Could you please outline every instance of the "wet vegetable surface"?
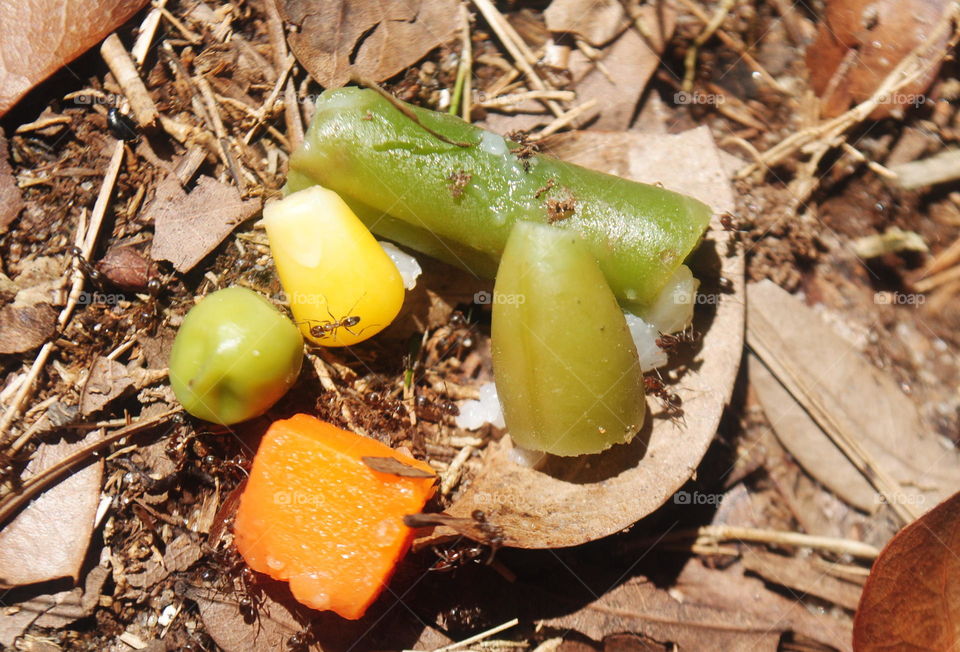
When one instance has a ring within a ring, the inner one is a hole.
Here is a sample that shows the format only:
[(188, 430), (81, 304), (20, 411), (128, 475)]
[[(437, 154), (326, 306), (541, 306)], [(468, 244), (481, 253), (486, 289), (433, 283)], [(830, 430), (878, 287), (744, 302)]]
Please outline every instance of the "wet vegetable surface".
[(523, 222), (516, 225), (503, 254), (493, 298), (492, 347), (495, 377), (508, 431), (515, 442), (525, 448), (567, 456), (596, 453), (618, 443), (629, 441), (642, 425), (645, 409), (642, 372), (625, 317), (586, 243), (574, 233), (544, 225)]
[[(586, 241), (620, 302), (640, 306), (650, 303), (698, 242), (711, 216), (710, 208), (695, 199), (660, 188), (630, 181), (533, 153), (529, 146), (515, 143), (446, 115), (410, 106), (420, 125), (372, 90), (345, 88), (323, 92), (303, 147), (292, 156), (286, 192), (293, 192), (318, 183), (337, 192), (374, 232), (422, 252), (460, 266), (481, 276), (492, 277), (513, 225), (518, 221), (549, 223), (578, 232)], [(432, 131), (448, 139), (468, 147), (442, 141)]]
[[(302, 413), (274, 423), (265, 435), (258, 450), (240, 504), (234, 529), (237, 547), (251, 568), (288, 582), (296, 599), (314, 609), (334, 611), (347, 619), (359, 619), (386, 586), (398, 561), (408, 550), (414, 532), (403, 523), (403, 515), (419, 512), (435, 491), (435, 475), (430, 467), (377, 441), (339, 428)], [(420, 477), (376, 471), (364, 459), (392, 460), (401, 468), (420, 472)]]
[(171, 351), (169, 372), (172, 388), (178, 400), (191, 415), (219, 424), (232, 424), (261, 415), (289, 390), (299, 374), (303, 355), (303, 341), (297, 328), (267, 300), (253, 291), (240, 287), (232, 287), (215, 292), (205, 297), (189, 311), (178, 332)]

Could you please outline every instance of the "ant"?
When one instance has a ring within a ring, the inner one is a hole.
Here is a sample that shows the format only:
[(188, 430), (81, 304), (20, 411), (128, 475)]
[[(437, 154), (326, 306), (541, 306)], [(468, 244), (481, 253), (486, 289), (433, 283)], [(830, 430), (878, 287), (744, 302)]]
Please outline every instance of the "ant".
[[(366, 329), (373, 326), (368, 326), (358, 332), (350, 330), (361, 322), (361, 317), (357, 315), (349, 316), (338, 319), (334, 316), (327, 305), (327, 310), (330, 320), (316, 321), (318, 320), (304, 320), (308, 323), (317, 324), (310, 326), (309, 331), (311, 336), (317, 339), (323, 339), (329, 337), (336, 341), (337, 330), (342, 328), (347, 332), (355, 337), (359, 337)], [(358, 299), (348, 312), (352, 312), (361, 299)]]
[(288, 638), (286, 643), (287, 649), (291, 652), (306, 652), (316, 641), (316, 637), (312, 630), (312, 626), (307, 626), (305, 629), (292, 635)]
[(652, 376), (644, 376), (644, 385), (646, 392), (657, 396), (661, 401), (663, 405), (665, 413), (672, 418), (678, 418), (683, 416), (682, 399), (678, 394), (668, 391), (663, 383), (659, 378)]
[[(226, 579), (228, 586), (238, 593), (237, 604), (240, 613), (246, 623), (251, 624), (259, 621), (260, 609), (265, 601), (265, 595), (258, 585), (257, 575), (242, 559), (235, 547), (231, 547), (226, 550), (214, 553), (215, 568), (206, 568), (199, 577), (206, 583), (218, 583)], [(235, 581), (238, 577), (240, 586), (238, 590)]]
[(515, 143), (519, 146), (510, 151), (522, 162), (525, 172), (529, 172), (531, 165), (530, 160), (539, 150), (539, 145), (531, 140), (530, 136), (526, 131), (520, 130), (515, 130), (507, 133), (507, 138)]
[(471, 562), (476, 563), (482, 563), (482, 558), (486, 552), (486, 547), (481, 544), (476, 544), (471, 546), (458, 548), (454, 547), (443, 549), (434, 546), (433, 550), (439, 559), (430, 567), (430, 571), (446, 572), (466, 565)]
[(688, 342), (695, 342), (699, 336), (698, 332), (690, 328), (689, 331), (685, 329), (675, 334), (659, 333), (655, 341), (656, 345), (663, 350), (667, 352), (673, 352), (681, 343)]

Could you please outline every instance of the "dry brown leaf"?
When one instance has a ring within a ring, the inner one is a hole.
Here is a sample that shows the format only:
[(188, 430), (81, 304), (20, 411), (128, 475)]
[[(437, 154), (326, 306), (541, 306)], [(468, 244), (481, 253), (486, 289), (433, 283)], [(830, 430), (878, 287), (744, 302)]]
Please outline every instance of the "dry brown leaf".
[(148, 0), (31, 0), (27, 2), (0, 2), (0, 116), (4, 115), (27, 91), (81, 54), (126, 21), (147, 4)]
[(22, 353), (38, 347), (53, 336), (56, 332), (57, 313), (49, 304), (37, 304), (32, 306), (24, 306), (8, 305), (0, 309), (0, 354)]
[[(40, 495), (0, 530), (0, 583), (13, 586), (40, 582), (66, 577), (77, 578), (88, 548), (100, 495), (103, 466), (102, 458), (78, 469)], [(41, 446), (25, 472), (25, 479), (52, 465), (101, 437), (100, 431), (95, 431), (79, 442)]]
[(294, 614), (298, 607), (292, 607), (277, 600), (268, 592), (263, 593), (257, 607), (259, 615), (254, 623), (247, 622), (241, 612), (235, 598), (215, 591), (200, 589), (189, 589), (188, 598), (196, 601), (206, 630), (220, 648), (228, 652), (271, 652), (288, 649), (287, 642), (292, 635), (303, 630), (303, 626)]
[(0, 133), (0, 232), (5, 231), (10, 224), (18, 217), (24, 205), (21, 193), (14, 176), (8, 160), (8, 145), (1, 130)]
[(875, 512), (880, 506), (876, 491), (872, 486), (784, 387), (754, 355), (748, 355), (748, 371), (751, 384), (778, 439), (806, 472), (851, 505), (869, 513)]
[(955, 494), (901, 531), (888, 543), (875, 563), (864, 587), (854, 626), (854, 644), (857, 650), (865, 652), (876, 650), (955, 650), (960, 644), (960, 514), (960, 494)]
[[(700, 248), (690, 261), (702, 283), (700, 291), (718, 300), (697, 310), (694, 327), (703, 334), (694, 362), (674, 389), (682, 396), (685, 413), (684, 421), (654, 419), (646, 452), (642, 448), (646, 433), (637, 436), (635, 444), (616, 447), (600, 455), (577, 459), (578, 472), (555, 471), (550, 475), (511, 462), (511, 443), (508, 436), (487, 450), (480, 473), (447, 511), (451, 516), (466, 518), (476, 509), (484, 510), (490, 522), (502, 528), (506, 545), (532, 548), (572, 546), (617, 532), (658, 508), (693, 475), (716, 431), (723, 408), (731, 393), (742, 351), (743, 331), (743, 260), (740, 255), (726, 256), (729, 234), (719, 225), (719, 213), (732, 210), (732, 193), (714, 143), (706, 127), (675, 135), (649, 135), (614, 133), (578, 132), (553, 143), (552, 152), (582, 165), (640, 181), (663, 183), (666, 187), (698, 197), (718, 212)], [(728, 281), (727, 290), (720, 291), (720, 277)], [(689, 160), (696, 160), (699, 164), (691, 170)]]
[(758, 550), (747, 549), (742, 555), (741, 563), (745, 569), (762, 577), (770, 583), (785, 587), (798, 596), (809, 594), (831, 602), (852, 611), (856, 609), (862, 590), (860, 585), (849, 582), (833, 577), (824, 571), (822, 567), (815, 564), (812, 557), (796, 558)]
[[(899, 486), (889, 498), (920, 514), (960, 489), (960, 456), (955, 449), (945, 447), (923, 424), (913, 402), (904, 394), (894, 379), (862, 358), (851, 344), (832, 331), (821, 318), (799, 300), (769, 281), (750, 284), (748, 291), (748, 341), (751, 348), (790, 393), (834, 440), (843, 436), (859, 444), (868, 456), (872, 467), (890, 476)], [(884, 499), (878, 492), (876, 501)]]
[(705, 650), (744, 651), (777, 650), (782, 632), (793, 631), (844, 650), (849, 647), (849, 624), (824, 616), (815, 616), (802, 604), (767, 590), (760, 580), (743, 576), (736, 567), (723, 571), (708, 569), (695, 559), (688, 563), (673, 589), (664, 590), (645, 578), (633, 578), (608, 591), (575, 613), (541, 621), (542, 626), (571, 628), (595, 640), (620, 632), (636, 632), (663, 642), (675, 643), (681, 650)]
[(278, 9), (285, 22), (295, 28), (288, 36), (289, 45), (300, 63), (322, 87), (331, 88), (343, 86), (356, 73), (379, 82), (395, 75), (423, 58), (428, 52), (453, 38), (459, 25), (459, 3), (455, 0), (377, 0), (369, 2), (352, 2), (348, 0), (275, 0)]
[[(880, 84), (908, 53), (927, 40), (929, 34), (951, 2), (946, 0), (828, 0), (816, 41), (807, 49), (806, 60), (812, 87), (821, 99), (821, 113), (826, 117), (834, 117), (847, 110), (852, 101), (861, 102), (869, 98)], [(930, 47), (926, 60), (930, 65), (928, 72), (887, 99), (870, 116), (875, 119), (888, 116), (894, 110), (907, 105), (918, 105), (930, 100), (922, 95), (936, 76), (940, 66), (939, 60), (947, 43), (948, 33)]]
[(127, 582), (132, 586), (139, 588), (150, 588), (167, 577), (172, 573), (186, 570), (202, 556), (202, 551), (198, 542), (188, 534), (181, 534), (167, 545), (163, 555), (162, 561), (151, 559), (148, 563), (147, 569), (143, 572), (126, 574)]
[(647, 5), (639, 9), (639, 15), (650, 33), (650, 39), (642, 36), (633, 28), (627, 30), (604, 50), (601, 61), (606, 70), (602, 70), (579, 51), (571, 53), (569, 66), (575, 82), (572, 88), (577, 92), (578, 102), (584, 102), (594, 98), (598, 101), (598, 108), (584, 115), (585, 120), (594, 115), (599, 115), (590, 128), (616, 131), (625, 130), (631, 123), (639, 100), (651, 76), (660, 64), (660, 55), (666, 42), (672, 34), (675, 26), (676, 12), (667, 5), (656, 7)]
[(594, 46), (602, 46), (612, 39), (626, 27), (629, 20), (619, 0), (553, 0), (544, 13), (545, 26), (551, 31), (576, 34)]
[(142, 292), (146, 290), (150, 280), (156, 278), (158, 274), (157, 266), (135, 247), (127, 245), (111, 247), (104, 256), (97, 264), (97, 269), (113, 284), (122, 290), (137, 292)]
[(125, 392), (133, 383), (124, 365), (116, 361), (103, 356), (98, 356), (95, 360), (83, 387), (80, 402), (80, 412), (84, 417), (101, 409)]
[(234, 187), (219, 182), (209, 176), (201, 176), (193, 190), (185, 193), (174, 176), (169, 176), (159, 185), (155, 199), (145, 210), (145, 219), (152, 219), (155, 223), (155, 235), (151, 250), (151, 257), (155, 260), (169, 260), (177, 271), (187, 272), (222, 242), (225, 237), (239, 224), (257, 213), (260, 208), (259, 200), (242, 200), (239, 191)]

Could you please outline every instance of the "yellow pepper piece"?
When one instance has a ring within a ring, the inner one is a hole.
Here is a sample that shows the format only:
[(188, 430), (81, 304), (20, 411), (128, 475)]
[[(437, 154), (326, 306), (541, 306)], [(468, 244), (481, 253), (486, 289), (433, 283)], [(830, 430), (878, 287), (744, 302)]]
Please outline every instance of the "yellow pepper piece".
[(317, 185), (268, 204), (264, 210), (264, 222), (281, 283), (289, 299), (293, 316), (305, 338), (325, 346), (349, 346), (370, 338), (390, 324), (400, 310), (404, 296), (403, 281), (395, 265), (367, 228), (335, 192)]

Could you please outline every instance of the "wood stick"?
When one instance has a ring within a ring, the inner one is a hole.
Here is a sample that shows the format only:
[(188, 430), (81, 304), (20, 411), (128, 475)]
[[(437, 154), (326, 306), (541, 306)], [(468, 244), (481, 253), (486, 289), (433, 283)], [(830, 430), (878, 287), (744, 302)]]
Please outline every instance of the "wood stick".
[(102, 57), (107, 64), (128, 101), (137, 123), (143, 128), (149, 128), (155, 126), (159, 117), (159, 113), (152, 99), (137, 70), (136, 66), (117, 35), (113, 33), (104, 40), (100, 50)]

